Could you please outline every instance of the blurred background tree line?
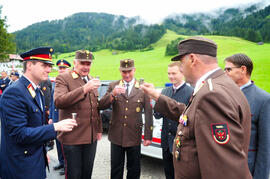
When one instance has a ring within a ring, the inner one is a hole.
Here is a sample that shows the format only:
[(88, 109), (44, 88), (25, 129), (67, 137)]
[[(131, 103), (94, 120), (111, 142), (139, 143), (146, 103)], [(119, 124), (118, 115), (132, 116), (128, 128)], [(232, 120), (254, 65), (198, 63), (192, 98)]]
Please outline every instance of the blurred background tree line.
[(0, 61), (2, 61), (7, 58), (8, 54), (13, 53), (15, 53), (16, 49), (16, 44), (15, 46), (14, 38), (13, 34), (11, 34), (7, 32), (6, 17), (2, 17), (1, 13), (2, 7), (0, 4)]

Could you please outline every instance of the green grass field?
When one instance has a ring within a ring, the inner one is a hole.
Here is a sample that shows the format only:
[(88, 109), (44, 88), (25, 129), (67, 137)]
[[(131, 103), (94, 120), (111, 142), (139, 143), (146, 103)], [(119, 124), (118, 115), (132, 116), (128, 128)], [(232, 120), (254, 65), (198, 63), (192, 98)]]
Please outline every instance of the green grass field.
[[(102, 50), (94, 53), (95, 58), (92, 65), (90, 74), (93, 76), (100, 76), (100, 80), (115, 80), (120, 79), (119, 66), (120, 60), (128, 58), (134, 59), (135, 62), (136, 72), (135, 78), (139, 79), (140, 78), (144, 78), (146, 82), (150, 82), (160, 87), (164, 86), (164, 82), (168, 82), (167, 73), (167, 66), (170, 62), (171, 56), (164, 56), (165, 52), (166, 46), (171, 41), (181, 36), (173, 32), (168, 30), (167, 32), (157, 43), (153, 44), (154, 50), (142, 52), (138, 51), (123, 52), (119, 51)], [(254, 63), (254, 70), (252, 74), (252, 80), (254, 80), (255, 84), (270, 93), (270, 86), (268, 80), (267, 80), (270, 76), (270, 44), (258, 45), (255, 43), (238, 38), (234, 37), (216, 36), (204, 36), (215, 41), (218, 45), (218, 58), (220, 67), (223, 68), (224, 66), (223, 60), (227, 57), (232, 55), (236, 53), (244, 53), (252, 59)], [(63, 58), (71, 62), (71, 64), (74, 57), (74, 52), (59, 55), (57, 59)], [(56, 76), (57, 72), (53, 71), (49, 76)], [(187, 37), (186, 35), (181, 37)], [(117, 52), (117, 54), (113, 53)]]

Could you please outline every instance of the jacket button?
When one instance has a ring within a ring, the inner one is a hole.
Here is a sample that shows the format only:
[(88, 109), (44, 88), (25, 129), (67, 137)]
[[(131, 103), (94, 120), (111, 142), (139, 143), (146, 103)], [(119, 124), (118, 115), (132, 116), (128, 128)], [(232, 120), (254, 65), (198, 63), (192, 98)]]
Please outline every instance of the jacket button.
[(171, 125), (171, 123), (168, 123), (168, 125)]
[(127, 116), (125, 116), (125, 119), (127, 119)]
[(169, 132), (168, 135), (171, 135), (171, 132)]
[(24, 154), (27, 154), (28, 152), (29, 151), (24, 151)]
[(124, 127), (128, 124), (124, 123)]
[(124, 109), (127, 111), (128, 111), (128, 108)]
[(126, 100), (126, 103), (128, 103), (128, 100)]

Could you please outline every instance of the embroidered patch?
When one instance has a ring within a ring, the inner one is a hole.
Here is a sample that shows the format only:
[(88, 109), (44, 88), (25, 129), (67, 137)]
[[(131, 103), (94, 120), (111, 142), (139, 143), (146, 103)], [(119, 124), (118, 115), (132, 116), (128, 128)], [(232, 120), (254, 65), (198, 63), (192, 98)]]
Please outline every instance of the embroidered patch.
[(229, 141), (230, 137), (228, 125), (227, 123), (212, 123), (211, 125), (212, 135), (215, 142), (219, 144), (225, 144)]

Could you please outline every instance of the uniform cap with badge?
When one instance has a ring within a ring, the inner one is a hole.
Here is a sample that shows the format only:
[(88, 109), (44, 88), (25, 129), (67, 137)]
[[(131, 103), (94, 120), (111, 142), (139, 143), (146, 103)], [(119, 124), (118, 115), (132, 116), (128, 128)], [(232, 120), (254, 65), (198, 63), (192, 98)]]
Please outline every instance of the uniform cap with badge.
[(19, 77), (20, 76), (18, 72), (11, 72), (11, 76), (12, 75)]
[(212, 40), (201, 37), (193, 37), (186, 39), (179, 42), (178, 47), (179, 55), (176, 56), (171, 59), (171, 61), (176, 61), (181, 60), (181, 58), (185, 55), (192, 53), (197, 54), (207, 55), (211, 56), (216, 57), (217, 53), (217, 44), (213, 41)]
[(20, 54), (20, 56), (23, 60), (24, 61), (38, 61), (49, 64), (53, 65), (52, 58), (52, 54), (54, 51), (54, 49), (50, 47), (40, 47), (38, 48), (32, 49), (24, 53)]
[(75, 59), (79, 61), (83, 61), (92, 62), (93, 58), (93, 56), (92, 52), (91, 52), (87, 50), (80, 50), (76, 51), (75, 55)]
[(61, 59), (57, 61), (56, 64), (58, 67), (63, 67), (67, 68), (71, 67), (71, 65), (67, 60)]
[(128, 71), (134, 69), (134, 60), (130, 59), (122, 59), (124, 60), (120, 60), (120, 68), (118, 68), (122, 71)]

